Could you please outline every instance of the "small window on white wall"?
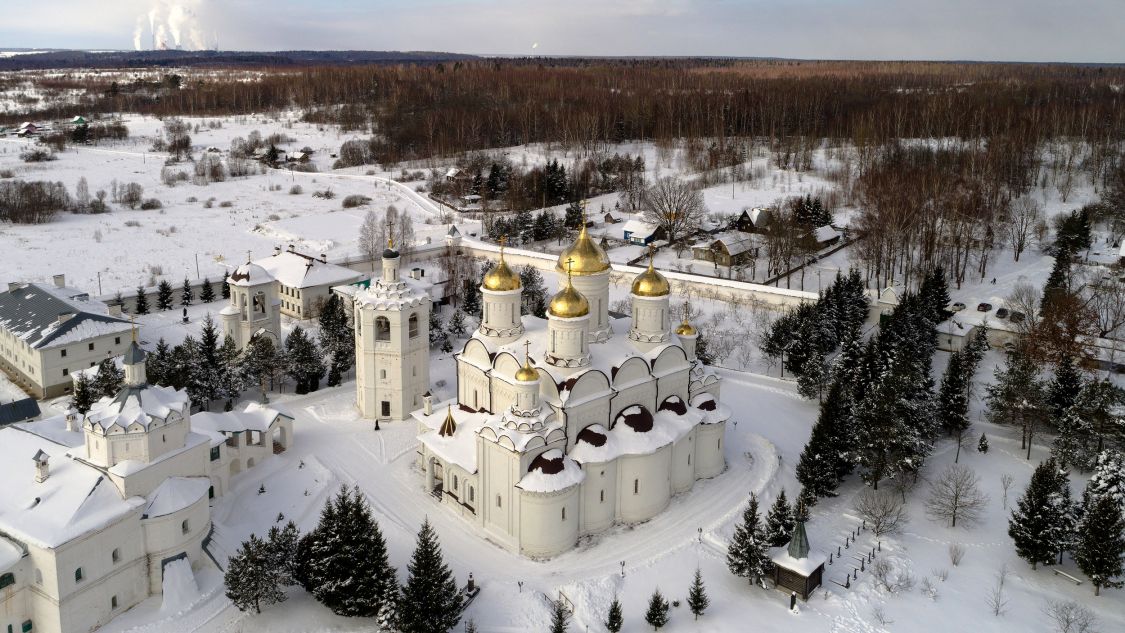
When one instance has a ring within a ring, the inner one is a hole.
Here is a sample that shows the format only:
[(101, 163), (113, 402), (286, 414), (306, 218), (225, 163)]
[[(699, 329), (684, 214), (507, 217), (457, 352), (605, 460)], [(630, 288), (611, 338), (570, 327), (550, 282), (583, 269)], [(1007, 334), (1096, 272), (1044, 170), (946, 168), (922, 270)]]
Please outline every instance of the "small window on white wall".
[(634, 482), (634, 493), (635, 495), (639, 493), (639, 479), (635, 479)]
[(112, 550), (111, 557), (113, 563), (118, 563), (120, 560), (120, 548), (116, 548)]
[(561, 509), (561, 520), (565, 522), (566, 520), (566, 509), (565, 507)]
[(183, 534), (188, 534), (190, 530), (189, 520), (184, 520), (181, 525), (181, 529)]
[(502, 505), (502, 499), (500, 495), (497, 495), (496, 500), (496, 504), (498, 508), (503, 506)]

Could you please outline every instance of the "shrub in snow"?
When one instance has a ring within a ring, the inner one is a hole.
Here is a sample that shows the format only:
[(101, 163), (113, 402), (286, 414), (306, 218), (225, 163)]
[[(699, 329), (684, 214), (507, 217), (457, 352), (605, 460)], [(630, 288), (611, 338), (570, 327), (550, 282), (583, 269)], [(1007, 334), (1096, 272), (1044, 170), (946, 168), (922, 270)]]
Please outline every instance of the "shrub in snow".
[(342, 201), (342, 208), (353, 208), (368, 204), (373, 200), (370, 197), (358, 194), (353, 194), (345, 197)]
[(38, 162), (44, 162), (56, 160), (56, 156), (51, 150), (44, 148), (29, 148), (20, 153), (20, 158), (25, 162), (31, 163)]

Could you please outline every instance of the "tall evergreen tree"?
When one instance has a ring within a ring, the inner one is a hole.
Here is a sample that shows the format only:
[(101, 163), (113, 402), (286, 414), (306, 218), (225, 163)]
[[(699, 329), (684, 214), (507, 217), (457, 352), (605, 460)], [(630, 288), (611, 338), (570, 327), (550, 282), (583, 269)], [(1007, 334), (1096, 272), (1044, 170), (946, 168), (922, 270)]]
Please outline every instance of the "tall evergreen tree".
[(529, 264), (521, 268), (519, 274), (522, 288), (521, 297), (521, 314), (545, 318), (548, 299), (542, 276), (538, 270)]
[(808, 442), (802, 452), (796, 470), (797, 479), (807, 491), (819, 497), (833, 495), (840, 479), (849, 470), (849, 428), (850, 417), (846, 391), (840, 381), (834, 381), (830, 387), (827, 396), (821, 406), (818, 418), (813, 428)]
[(550, 633), (566, 633), (570, 618), (566, 605), (560, 597), (552, 602), (552, 617), (550, 627)]
[(1125, 557), (1125, 519), (1120, 505), (1107, 495), (1092, 497), (1091, 503), (1085, 510), (1082, 522), (1079, 528), (1075, 553), (1075, 561), (1084, 574), (1088, 576), (1095, 589), (1095, 596), (1099, 595), (1102, 587), (1123, 587), (1123, 582), (1119, 580), (1123, 573), (1123, 557)]
[(328, 386), (336, 386), (340, 384), (342, 375), (354, 366), (355, 354), (355, 346), (354, 331), (348, 323), (348, 317), (340, 297), (333, 293), (322, 307), (319, 316), (321, 349), (326, 355), (330, 364)]
[(1093, 473), (1086, 487), (1089, 498), (1107, 496), (1114, 500), (1119, 506), (1125, 507), (1125, 453), (1115, 450), (1105, 450), (1098, 455)]
[(467, 314), (476, 318), (481, 318), (481, 297), (480, 286), (481, 278), (471, 276), (465, 279), (462, 294), (462, 301), (461, 308)]
[(214, 289), (209, 279), (205, 277), (200, 285), (199, 298), (201, 303), (209, 303), (215, 301), (215, 296)]
[(194, 299), (194, 292), (189, 279), (185, 277), (181, 290), (181, 305), (185, 307), (190, 306)]
[(694, 576), (693, 581), (690, 587), (687, 602), (688, 606), (696, 620), (705, 612), (709, 605), (709, 599), (706, 593), (700, 570), (697, 566)]
[(96, 396), (95, 400), (104, 397), (111, 397), (115, 396), (122, 386), (124, 378), (124, 371), (118, 368), (113, 358), (106, 358), (99, 363), (96, 376), (93, 382), (94, 391)]
[(950, 298), (948, 290), (948, 284), (944, 269), (936, 266), (928, 272), (919, 290), (921, 300), (925, 307), (927, 317), (935, 324), (939, 323), (948, 318), (947, 307), (950, 303)]
[(325, 376), (326, 370), (322, 356), (316, 345), (305, 333), (303, 329), (297, 325), (286, 338), (285, 347), (285, 353), (287, 361), (286, 373), (294, 380), (296, 393), (302, 394), (318, 390), (320, 380)]
[(657, 588), (650, 598), (649, 604), (645, 616), (645, 621), (650, 625), (654, 627), (654, 631), (658, 630), (667, 624), (669, 619), (668, 615), (669, 605)]
[(298, 572), (296, 568), (298, 547), (300, 542), (301, 536), (296, 524), (292, 521), (288, 521), (283, 527), (273, 526), (269, 530), (266, 541), (267, 548), (273, 558), (273, 565), (277, 571), (279, 584), (283, 586), (291, 586), (297, 584)]
[(229, 299), (230, 297), (229, 276), (229, 272), (224, 272), (224, 276), (220, 286), (221, 291), (221, 295), (223, 299)]
[(1052, 426), (1059, 428), (1062, 417), (1075, 402), (1084, 382), (1083, 376), (1071, 356), (1067, 355), (1062, 357), (1055, 367), (1054, 374), (1046, 387), (1046, 401)]
[(623, 617), (622, 608), (616, 594), (610, 606), (604, 625), (609, 633), (620, 633), (623, 623)]
[(388, 562), (386, 545), (380, 529), (359, 487), (349, 490), (342, 486), (335, 498), (327, 502), (317, 526), (300, 545), (306, 550), (304, 561), (306, 567), (301, 573), (306, 587), (315, 598), (338, 615), (357, 617), (376, 617), (387, 598), (393, 599), (393, 587), (397, 586), (394, 569)]
[(173, 305), (173, 289), (170, 283), (166, 280), (161, 280), (158, 285), (157, 300), (157, 309), (161, 311), (166, 311), (172, 309)]
[(462, 607), (462, 600), (452, 573), (444, 562), (437, 536), (427, 519), (418, 534), (416, 547), (408, 566), (409, 576), (403, 591), (403, 597), (400, 609), (400, 624), (402, 633), (445, 633), (458, 624)]
[(465, 336), (466, 331), (465, 314), (460, 308), (456, 308), (451, 316), (447, 329), (450, 337), (457, 338), (461, 338)]
[(148, 301), (144, 286), (138, 286), (136, 290), (135, 307), (134, 311), (138, 315), (145, 315), (149, 313)]
[(72, 400), (72, 405), (80, 415), (84, 415), (91, 409), (92, 405), (97, 399), (94, 386), (87, 374), (83, 372), (79, 374), (76, 380)]
[[(1009, 533), (1015, 544), (1017, 554), (1032, 565), (1032, 570), (1040, 563), (1051, 564), (1067, 546), (1069, 532), (1073, 529), (1072, 516), (1073, 509), (1069, 499), (1069, 487), (1064, 474), (1060, 482), (1059, 465), (1052, 459), (1048, 459), (1036, 468), (1024, 493), (1017, 502), (1009, 520)], [(1066, 486), (1065, 494), (1061, 487)]]
[(1022, 431), (1022, 448), (1026, 448), (1030, 459), (1030, 447), (1035, 426), (1040, 420), (1045, 410), (1045, 396), (1037, 365), (1018, 347), (1008, 352), (1005, 365), (995, 369), (995, 382), (987, 387), (988, 418), (992, 423), (1018, 425)]
[(795, 524), (792, 509), (787, 500), (785, 490), (781, 489), (767, 515), (766, 523), (765, 536), (771, 547), (780, 547), (789, 542)]
[(230, 559), (224, 579), (227, 596), (240, 611), (246, 611), (253, 607), (256, 613), (261, 613), (261, 606), (282, 602), (287, 598), (280, 586), (280, 575), (273, 556), (267, 544), (255, 535), (251, 535), (250, 539), (242, 544), (237, 553)]
[(749, 502), (743, 513), (742, 521), (737, 525), (727, 553), (727, 565), (732, 574), (741, 577), (746, 577), (751, 584), (762, 581), (769, 572), (771, 565), (767, 550), (769, 544), (760, 518), (757, 498), (752, 494)]

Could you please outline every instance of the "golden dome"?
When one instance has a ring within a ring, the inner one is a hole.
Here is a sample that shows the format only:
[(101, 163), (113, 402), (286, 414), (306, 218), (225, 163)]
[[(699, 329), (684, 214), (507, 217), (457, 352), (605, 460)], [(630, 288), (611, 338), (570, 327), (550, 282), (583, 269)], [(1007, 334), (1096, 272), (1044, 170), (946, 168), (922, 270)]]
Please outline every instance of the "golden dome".
[(503, 245), (501, 245), (500, 256), (499, 262), (486, 273), (482, 281), (482, 287), (487, 290), (494, 291), (506, 291), (517, 290), (521, 288), (521, 282), (518, 274), (514, 273), (504, 260)]
[(529, 362), (525, 358), (525, 363), (515, 374), (515, 380), (524, 382), (539, 381), (539, 374), (538, 370), (530, 366)]
[(633, 295), (645, 297), (655, 297), (666, 296), (670, 294), (670, 286), (668, 280), (654, 268), (651, 258), (647, 270), (636, 277), (632, 283), (631, 292)]
[(551, 299), (548, 309), (550, 315), (563, 318), (574, 318), (589, 315), (590, 308), (588, 300), (574, 288), (571, 282), (571, 274), (568, 270), (567, 284)]
[(694, 326), (690, 324), (686, 316), (686, 314), (682, 322), (677, 328), (675, 332), (678, 336), (695, 336), (699, 333)]
[(608, 271), (610, 267), (610, 261), (607, 254), (588, 234), (583, 217), (583, 225), (577, 238), (574, 243), (560, 254), (557, 265), (557, 270), (566, 272), (568, 260), (572, 262), (571, 272), (575, 275), (590, 275)]

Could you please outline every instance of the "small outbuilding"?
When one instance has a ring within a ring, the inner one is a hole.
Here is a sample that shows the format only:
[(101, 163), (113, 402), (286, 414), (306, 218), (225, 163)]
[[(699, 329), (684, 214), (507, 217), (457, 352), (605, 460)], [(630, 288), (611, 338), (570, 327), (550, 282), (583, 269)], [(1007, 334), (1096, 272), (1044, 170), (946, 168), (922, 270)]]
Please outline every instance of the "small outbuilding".
[(655, 241), (664, 238), (664, 232), (662, 227), (644, 222), (640, 220), (633, 219), (626, 222), (623, 227), (623, 239), (630, 244), (642, 246), (647, 246), (651, 244)]
[(797, 593), (802, 599), (807, 601), (809, 595), (822, 584), (823, 569), (827, 558), (823, 554), (811, 552), (803, 520), (799, 521), (794, 528), (793, 534), (787, 547), (772, 549), (771, 558), (773, 565), (773, 579), (776, 588)]

